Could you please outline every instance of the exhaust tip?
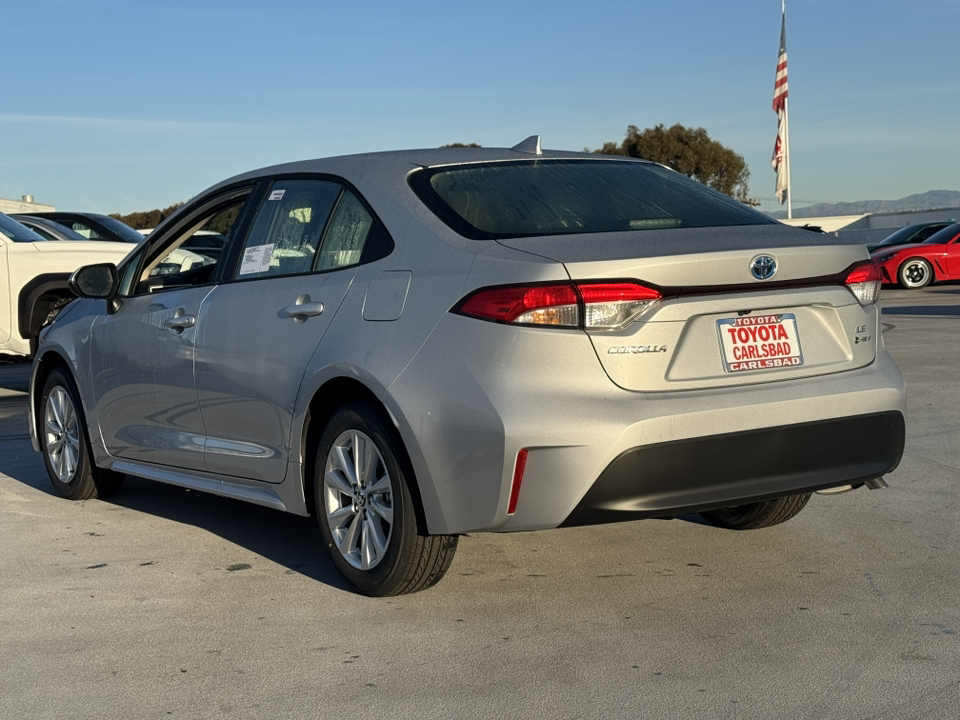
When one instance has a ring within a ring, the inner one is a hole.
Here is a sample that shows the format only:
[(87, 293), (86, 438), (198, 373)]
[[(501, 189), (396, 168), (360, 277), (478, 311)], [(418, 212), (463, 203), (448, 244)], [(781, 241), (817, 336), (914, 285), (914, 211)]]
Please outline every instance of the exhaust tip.
[(854, 489), (860, 485), (855, 486), (850, 484), (841, 486), (824, 489), (816, 491), (816, 494), (821, 495), (835, 495), (840, 494), (854, 490)]
[(863, 483), (850, 484), (814, 491), (819, 495), (836, 495), (851, 491), (860, 487), (865, 486), (871, 490), (881, 489), (889, 487), (883, 477), (877, 477), (863, 482)]

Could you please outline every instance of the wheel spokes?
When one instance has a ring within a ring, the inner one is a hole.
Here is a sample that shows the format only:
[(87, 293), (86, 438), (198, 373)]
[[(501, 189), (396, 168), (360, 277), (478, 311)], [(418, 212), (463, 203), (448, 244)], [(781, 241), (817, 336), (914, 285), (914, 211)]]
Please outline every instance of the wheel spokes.
[(385, 497), (382, 501), (380, 496), (368, 498), (368, 507), (370, 511), (380, 516), (388, 525), (392, 525), (393, 521), (393, 509), (389, 499)]
[(335, 444), (332, 450), (332, 464), (328, 459), (328, 465), (342, 472), (349, 487), (356, 484), (356, 474), (354, 464), (351, 457), (351, 445), (347, 444)]
[(340, 468), (334, 468), (328, 470), (325, 475), (325, 483), (328, 489), (341, 493), (345, 495), (352, 496), (353, 492), (352, 484)]
[(387, 539), (380, 522), (368, 514), (364, 519), (363, 528), (363, 558), (362, 569), (367, 569), (377, 564), (386, 552)]
[(327, 452), (323, 484), (323, 496), (327, 527), (340, 554), (353, 568), (365, 571), (373, 569), (383, 560), (389, 547), (394, 519), (392, 482), (380, 451), (375, 441), (359, 429), (350, 429), (340, 434)]
[(77, 414), (71, 397), (63, 387), (57, 386), (52, 389), (47, 397), (44, 412), (44, 436), (46, 453), (51, 467), (59, 480), (64, 483), (72, 483), (79, 464), (81, 438)]
[(366, 487), (375, 471), (375, 467), (378, 457), (378, 453), (374, 443), (364, 436), (358, 435), (355, 439), (354, 453), (357, 461), (357, 477), (360, 485)]
[(343, 555), (348, 558), (355, 557), (358, 553), (358, 534), (362, 536), (362, 521), (358, 513), (352, 513), (349, 519), (348, 524), (345, 530), (339, 533), (339, 541), (337, 544), (338, 548)]

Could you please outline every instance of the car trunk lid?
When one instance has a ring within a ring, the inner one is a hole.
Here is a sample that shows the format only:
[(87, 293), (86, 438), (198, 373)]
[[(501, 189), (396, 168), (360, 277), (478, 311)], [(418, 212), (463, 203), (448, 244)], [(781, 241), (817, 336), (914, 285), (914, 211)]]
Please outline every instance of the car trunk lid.
[[(604, 369), (616, 384), (633, 391), (660, 391), (733, 386), (834, 373), (868, 365), (876, 355), (879, 316), (874, 306), (862, 307), (843, 282), (851, 267), (866, 260), (866, 251), (860, 245), (831, 242), (824, 236), (779, 226), (740, 227), (523, 238), (500, 240), (503, 245), (562, 262), (574, 282), (635, 281), (659, 289), (664, 299), (620, 331), (588, 331)], [(767, 280), (757, 279), (750, 269), (761, 255), (773, 259), (777, 268)]]

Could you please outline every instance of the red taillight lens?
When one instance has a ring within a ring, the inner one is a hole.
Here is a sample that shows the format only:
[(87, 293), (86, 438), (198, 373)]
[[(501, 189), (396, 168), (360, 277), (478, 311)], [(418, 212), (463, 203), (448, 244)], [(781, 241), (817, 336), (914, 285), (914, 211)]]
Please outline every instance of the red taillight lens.
[(469, 296), (456, 308), (460, 313), (503, 323), (516, 323), (550, 325), (564, 327), (575, 327), (579, 326), (578, 299), (572, 286), (567, 284), (555, 285), (507, 286), (482, 289)]
[(845, 280), (846, 284), (876, 281), (882, 280), (882, 273), (878, 264), (873, 261), (867, 261), (854, 267), (850, 272)]
[(853, 267), (848, 274), (844, 282), (862, 306), (868, 306), (876, 303), (879, 298), (883, 275), (880, 267), (875, 261), (871, 260), (859, 264)]
[(584, 327), (589, 330), (614, 330), (623, 328), (663, 297), (657, 290), (637, 283), (625, 282), (593, 282), (543, 285), (503, 286), (480, 289), (466, 298), (453, 310), (462, 314), (503, 323), (524, 324), (570, 328)]
[(635, 283), (579, 283), (577, 286), (585, 303), (646, 300), (659, 300), (662, 296), (658, 290)]

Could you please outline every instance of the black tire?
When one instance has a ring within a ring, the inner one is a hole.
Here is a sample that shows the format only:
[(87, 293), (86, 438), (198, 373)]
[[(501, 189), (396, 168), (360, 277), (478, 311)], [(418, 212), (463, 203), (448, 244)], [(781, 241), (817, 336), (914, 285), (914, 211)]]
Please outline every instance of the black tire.
[(904, 288), (913, 289), (917, 289), (922, 288), (930, 284), (934, 279), (934, 274), (931, 266), (929, 262), (920, 258), (911, 258), (901, 264), (898, 273), (898, 278), (900, 283)]
[(707, 522), (718, 527), (737, 530), (747, 530), (764, 528), (783, 523), (797, 515), (806, 505), (811, 496), (811, 492), (770, 500), (757, 502), (737, 507), (725, 508), (699, 513)]
[(61, 369), (54, 369), (44, 383), (39, 409), (40, 417), (39, 439), (45, 466), (56, 493), (62, 497), (73, 500), (104, 498), (114, 494), (121, 488), (125, 476), (106, 469), (96, 467), (93, 463), (85, 418), (76, 385), (68, 372)]
[[(422, 510), (414, 490), (414, 474), (398, 433), (382, 412), (365, 404), (357, 403), (344, 406), (331, 417), (320, 438), (317, 452), (315, 482), (316, 513), (325, 545), (337, 570), (354, 590), (367, 596), (393, 596), (426, 589), (440, 580), (450, 566), (457, 546), (458, 536), (427, 535)], [(358, 459), (363, 461), (357, 473)]]

